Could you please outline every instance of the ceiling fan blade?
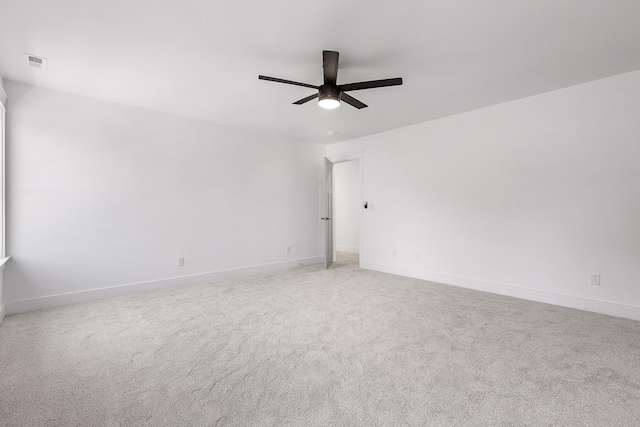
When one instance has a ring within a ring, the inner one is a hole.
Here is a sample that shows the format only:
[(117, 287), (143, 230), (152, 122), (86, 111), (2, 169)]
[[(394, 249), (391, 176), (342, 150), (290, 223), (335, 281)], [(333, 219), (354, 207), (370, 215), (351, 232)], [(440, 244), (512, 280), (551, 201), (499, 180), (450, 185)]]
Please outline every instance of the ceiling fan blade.
[(317, 93), (315, 94), (299, 100), (293, 103), (293, 104), (297, 105), (301, 105), (316, 98), (318, 98), (319, 94)]
[(323, 51), (323, 59), (324, 81), (324, 85), (330, 85), (335, 86), (337, 81), (338, 66), (339, 58), (339, 53), (335, 51)]
[(366, 108), (368, 106), (367, 105), (356, 99), (345, 93), (341, 93), (341, 100), (358, 109)]
[(353, 83), (339, 86), (344, 91), (349, 91), (366, 89), (382, 87), (400, 85), (403, 83), (402, 78), (394, 78), (390, 79), (386, 79), (370, 81)]
[(283, 79), (259, 75), (258, 78), (262, 80), (264, 80), (282, 83), (300, 86), (316, 89), (318, 89), (318, 86), (311, 85), (309, 84), (292, 81)]

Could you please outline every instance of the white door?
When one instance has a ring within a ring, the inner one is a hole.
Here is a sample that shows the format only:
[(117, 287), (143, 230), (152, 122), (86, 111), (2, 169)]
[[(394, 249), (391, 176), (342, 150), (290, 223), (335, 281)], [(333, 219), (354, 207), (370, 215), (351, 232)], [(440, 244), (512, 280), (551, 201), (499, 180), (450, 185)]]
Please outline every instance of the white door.
[(333, 246), (333, 223), (332, 219), (333, 215), (333, 163), (326, 158), (325, 159), (324, 177), (322, 188), (322, 210), (323, 216), (321, 219), (324, 224), (325, 269), (329, 268), (334, 259)]

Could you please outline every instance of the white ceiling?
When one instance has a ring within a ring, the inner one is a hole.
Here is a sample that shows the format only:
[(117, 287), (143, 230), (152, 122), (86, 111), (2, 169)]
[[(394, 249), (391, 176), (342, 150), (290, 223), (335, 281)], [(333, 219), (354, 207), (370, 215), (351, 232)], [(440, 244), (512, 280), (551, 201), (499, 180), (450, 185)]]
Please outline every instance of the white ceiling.
[[(117, 0), (103, 1), (71, 0), (1, 0), (0, 5), (0, 74), (6, 79), (206, 121), (320, 143), (332, 143), (466, 111), (609, 76), (640, 69), (640, 0), (461, 0), (348, 1), (252, 0), (225, 1), (203, 0)], [(350, 92), (370, 107), (359, 111), (345, 104), (333, 111), (321, 110), (314, 101), (299, 107), (290, 103), (313, 93), (312, 89), (257, 80), (260, 74), (320, 85), (322, 78), (321, 50), (340, 51), (338, 84), (403, 76), (404, 86)], [(28, 67), (23, 54), (27, 52), (49, 59), (47, 72)], [(337, 131), (332, 138), (326, 131)]]

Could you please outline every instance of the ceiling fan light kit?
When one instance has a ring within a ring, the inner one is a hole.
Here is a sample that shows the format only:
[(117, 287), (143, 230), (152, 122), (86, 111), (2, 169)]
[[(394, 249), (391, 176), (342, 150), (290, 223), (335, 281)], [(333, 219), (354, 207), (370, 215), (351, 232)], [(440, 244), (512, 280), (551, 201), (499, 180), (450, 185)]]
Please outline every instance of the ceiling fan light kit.
[(338, 87), (334, 86), (322, 85), (319, 89), (319, 100), (318, 102), (319, 106), (325, 109), (334, 109), (340, 106), (340, 91)]
[(335, 51), (323, 51), (323, 60), (324, 84), (318, 86), (277, 78), (259, 75), (258, 79), (318, 89), (317, 93), (297, 101), (292, 104), (301, 105), (318, 97), (318, 105), (325, 109), (334, 109), (340, 106), (341, 100), (358, 109), (366, 108), (367, 105), (345, 93), (349, 91), (399, 85), (403, 83), (402, 78), (396, 78), (353, 83), (342, 85), (337, 85), (337, 77), (339, 53)]

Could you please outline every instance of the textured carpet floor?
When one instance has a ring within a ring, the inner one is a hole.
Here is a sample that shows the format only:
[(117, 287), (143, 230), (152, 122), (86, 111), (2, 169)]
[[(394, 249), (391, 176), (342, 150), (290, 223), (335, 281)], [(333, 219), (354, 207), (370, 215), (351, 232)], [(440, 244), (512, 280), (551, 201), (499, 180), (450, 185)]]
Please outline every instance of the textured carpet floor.
[(0, 426), (435, 426), (473, 425), (640, 426), (640, 322), (626, 320), (363, 270), (348, 259), (325, 271), (318, 266), (303, 266), (274, 273), (147, 293), (11, 316), (0, 326)]

